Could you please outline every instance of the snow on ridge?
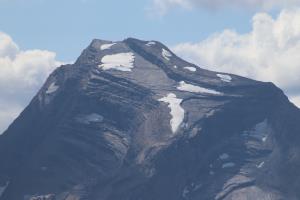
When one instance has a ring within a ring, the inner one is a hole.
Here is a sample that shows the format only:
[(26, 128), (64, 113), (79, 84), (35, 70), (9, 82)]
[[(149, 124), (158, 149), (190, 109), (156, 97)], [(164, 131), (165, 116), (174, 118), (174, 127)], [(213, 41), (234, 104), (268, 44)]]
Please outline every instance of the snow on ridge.
[(184, 110), (181, 106), (182, 99), (177, 98), (175, 94), (173, 93), (169, 93), (167, 96), (160, 99), (158, 100), (162, 102), (168, 103), (168, 106), (170, 109), (171, 110), (170, 113), (172, 117), (170, 121), (171, 129), (172, 127), (172, 132), (175, 133), (178, 129), (184, 118)]
[(115, 69), (121, 71), (131, 71), (134, 66), (133, 64), (134, 62), (135, 57), (133, 53), (129, 52), (127, 53), (120, 53), (111, 55), (107, 55), (103, 57), (101, 61), (102, 63), (102, 64), (98, 66), (104, 70), (106, 70)]
[(191, 67), (187, 66), (183, 68), (192, 72), (196, 72), (198, 70), (194, 67)]
[(232, 77), (228, 75), (224, 74), (217, 74), (217, 75), (222, 81), (227, 82), (231, 82), (232, 81)]
[(149, 41), (146, 45), (147, 46), (152, 46), (156, 44), (157, 43), (153, 41)]
[(166, 49), (162, 49), (162, 55), (165, 59), (169, 61), (171, 56), (173, 55), (167, 50)]
[(58, 84), (57, 86), (55, 82), (52, 82), (46, 91), (46, 94), (51, 94), (57, 91), (59, 87)]
[(117, 43), (108, 43), (110, 44), (105, 44), (101, 45), (100, 49), (103, 50), (109, 49), (114, 45)]
[(223, 93), (210, 89), (205, 88), (186, 83), (184, 81), (180, 81), (179, 84), (179, 86), (177, 88), (178, 90), (190, 92), (199, 93), (204, 93), (218, 95), (222, 95)]

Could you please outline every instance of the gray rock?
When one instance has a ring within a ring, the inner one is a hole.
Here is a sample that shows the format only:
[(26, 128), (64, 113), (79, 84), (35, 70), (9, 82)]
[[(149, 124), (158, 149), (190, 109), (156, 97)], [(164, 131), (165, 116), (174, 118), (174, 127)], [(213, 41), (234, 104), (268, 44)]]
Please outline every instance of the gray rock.
[[(0, 138), (0, 188), (0, 200), (44, 199), (67, 200), (200, 200), (254, 200), (261, 199), (272, 200), (283, 199), (292, 200), (300, 199), (300, 151), (299, 147), (300, 141), (300, 111), (288, 99), (281, 90), (271, 83), (260, 82), (234, 75), (209, 71), (181, 59), (159, 42), (149, 42), (130, 38), (123, 41), (114, 43), (102, 40), (94, 40), (83, 52), (74, 64), (62, 66), (53, 72), (44, 85), (28, 106)], [(177, 89), (181, 82), (186, 84), (182, 90)]]

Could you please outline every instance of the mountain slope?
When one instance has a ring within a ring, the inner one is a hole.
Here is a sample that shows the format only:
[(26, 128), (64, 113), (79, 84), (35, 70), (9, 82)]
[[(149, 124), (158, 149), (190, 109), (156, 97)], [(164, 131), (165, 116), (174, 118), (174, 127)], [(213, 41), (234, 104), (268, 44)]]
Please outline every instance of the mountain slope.
[(300, 112), (277, 87), (270, 83), (259, 82), (238, 76), (204, 70), (179, 58), (160, 42), (144, 41), (130, 38), (120, 42), (94, 40), (73, 65), (65, 65), (54, 71), (29, 105), (0, 138), (0, 159), (4, 161), (0, 166), (0, 200), (32, 200), (36, 199), (57, 200), (179, 200), (188, 199), (215, 200), (300, 199), (300, 193), (297, 189), (300, 183), (299, 164), (300, 166), (299, 131)]

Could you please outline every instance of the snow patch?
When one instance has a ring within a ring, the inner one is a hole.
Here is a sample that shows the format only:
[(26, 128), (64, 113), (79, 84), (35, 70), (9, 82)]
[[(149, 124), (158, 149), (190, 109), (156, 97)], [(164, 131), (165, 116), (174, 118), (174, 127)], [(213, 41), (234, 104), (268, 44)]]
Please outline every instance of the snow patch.
[(263, 141), (261, 142), (266, 142), (268, 138), (268, 136), (271, 131), (270, 127), (269, 127), (267, 119), (265, 119), (265, 120), (255, 125), (255, 127), (251, 129), (253, 130), (248, 131), (244, 131), (244, 135), (246, 136), (250, 136), (257, 139), (258, 140)]
[(114, 45), (117, 43), (111, 43), (109, 44), (105, 44), (101, 45), (100, 49), (103, 50), (109, 49)]
[(231, 168), (235, 166), (235, 163), (230, 162), (228, 163), (224, 163), (222, 166), (222, 168)]
[(55, 199), (55, 195), (53, 194), (47, 194), (47, 195), (33, 196), (30, 197), (29, 200), (51, 200)]
[(148, 46), (152, 46), (156, 44), (154, 41), (150, 41), (145, 45)]
[(131, 71), (134, 66), (133, 64), (135, 58), (133, 53), (129, 52), (130, 53), (120, 53), (111, 55), (107, 55), (103, 57), (101, 61), (104, 64), (102, 64), (98, 66), (104, 70), (115, 69), (121, 71)]
[(232, 78), (231, 76), (224, 74), (217, 74), (217, 75), (222, 81), (227, 82), (231, 82)]
[(257, 164), (257, 168), (262, 168), (264, 166), (265, 162), (261, 162), (258, 166)]
[(187, 189), (189, 188), (186, 186), (183, 191), (182, 193), (182, 197), (186, 199), (188, 196), (188, 194), (191, 192)]
[(182, 197), (185, 199), (190, 199), (190, 194), (192, 194), (202, 188), (203, 184), (199, 183), (197, 184), (193, 182), (185, 186), (182, 192)]
[(46, 94), (51, 94), (55, 92), (59, 89), (59, 86), (55, 84), (57, 83), (54, 82), (52, 83), (51, 83), (46, 92)]
[(183, 68), (192, 72), (196, 72), (198, 70), (194, 67), (187, 67), (189, 66)]
[(217, 95), (221, 95), (223, 94), (217, 91), (205, 88), (199, 86), (191, 85), (193, 84), (188, 84), (183, 81), (181, 81), (180, 83), (179, 81), (179, 86), (177, 88), (178, 90), (190, 92), (199, 93), (205, 93)]
[(0, 198), (1, 198), (7, 188), (9, 184), (9, 183), (8, 181), (5, 185), (5, 186), (0, 187)]
[(171, 56), (173, 55), (168, 51), (166, 49), (162, 49), (162, 55), (165, 59), (169, 61)]
[(266, 142), (268, 138), (268, 136), (264, 136), (262, 139), (263, 142)]
[(170, 123), (173, 133), (175, 133), (182, 122), (184, 118), (184, 110), (181, 106), (182, 99), (178, 99), (174, 93), (169, 93), (167, 96), (160, 99), (159, 100), (159, 101), (164, 102), (169, 104), (168, 107), (169, 107), (171, 111), (170, 113), (172, 117), (170, 121)]
[(100, 115), (95, 113), (91, 113), (93, 114), (86, 115), (82, 115), (78, 117), (77, 116), (77, 121), (84, 124), (97, 123), (102, 122), (104, 118), (102, 118), (104, 117)]
[(229, 158), (229, 155), (225, 153), (223, 154), (222, 154), (218, 157), (222, 160), (225, 160)]

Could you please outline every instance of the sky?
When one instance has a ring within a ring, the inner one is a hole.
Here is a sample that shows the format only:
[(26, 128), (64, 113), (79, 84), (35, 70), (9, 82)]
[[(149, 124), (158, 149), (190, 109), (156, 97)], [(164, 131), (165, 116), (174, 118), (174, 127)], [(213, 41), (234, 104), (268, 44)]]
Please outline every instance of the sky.
[(162, 41), (168, 45), (174, 45), (180, 42), (189, 41), (197, 41), (210, 35), (212, 32), (221, 31), (225, 28), (234, 28), (241, 32), (245, 32), (249, 30), (249, 23), (253, 14), (251, 11), (247, 12), (239, 11), (235, 14), (228, 10), (222, 10), (214, 12), (204, 9), (198, 10), (182, 9), (178, 6), (169, 5), (174, 8), (169, 12), (162, 15), (163, 10), (162, 6), (155, 5), (152, 0), (43, 0), (0, 0), (0, 27), (1, 31), (9, 34), (20, 47), (26, 49), (46, 49), (57, 53), (57, 59), (70, 61), (74, 60), (93, 38), (98, 38), (112, 40), (122, 40), (128, 37), (134, 37), (147, 40), (153, 39)]
[(28, 103), (41, 86), (51, 71), (62, 64), (74, 62), (84, 48), (95, 38), (116, 41), (131, 37), (147, 40), (157, 40), (169, 46), (175, 53), (189, 61), (193, 62), (201, 67), (217, 71), (237, 74), (258, 80), (271, 81), (284, 90), (292, 102), (300, 106), (300, 51), (300, 0), (122, 0), (0, 0), (0, 135)]

